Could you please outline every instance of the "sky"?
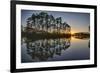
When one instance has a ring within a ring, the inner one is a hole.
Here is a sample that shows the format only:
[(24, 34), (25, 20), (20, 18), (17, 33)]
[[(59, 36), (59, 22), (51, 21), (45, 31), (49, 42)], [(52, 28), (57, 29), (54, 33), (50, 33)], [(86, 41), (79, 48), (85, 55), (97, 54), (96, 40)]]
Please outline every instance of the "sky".
[[(80, 12), (82, 13), (76, 12), (65, 12), (51, 11), (46, 11), (49, 15), (53, 15), (55, 17), (53, 18), (61, 17), (62, 18), (62, 22), (64, 22), (68, 23), (71, 27), (71, 31), (72, 33), (81, 32), (89, 32), (90, 18), (90, 13), (84, 13)], [(34, 13), (39, 13), (43, 11), (39, 10), (21, 10), (21, 25), (26, 26), (27, 23), (26, 22), (27, 18), (32, 17), (30, 16)]]

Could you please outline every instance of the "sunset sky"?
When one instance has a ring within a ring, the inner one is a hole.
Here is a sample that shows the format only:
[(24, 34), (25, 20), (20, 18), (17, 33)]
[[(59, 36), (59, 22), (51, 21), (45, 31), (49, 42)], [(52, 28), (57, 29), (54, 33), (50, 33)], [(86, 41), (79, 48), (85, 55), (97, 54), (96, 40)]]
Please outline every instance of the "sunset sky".
[[(77, 12), (79, 13), (73, 12), (62, 12), (50, 11), (46, 11), (49, 15), (53, 15), (55, 17), (53, 18), (61, 17), (62, 18), (62, 22), (64, 22), (68, 23), (71, 27), (71, 33), (80, 32), (88, 32), (89, 31), (90, 19), (90, 14), (88, 13), (81, 13)], [(26, 24), (26, 21), (29, 16), (30, 18), (33, 13), (39, 13), (42, 11), (32, 10), (21, 10), (21, 24), (24, 26), (26, 26), (27, 22)]]

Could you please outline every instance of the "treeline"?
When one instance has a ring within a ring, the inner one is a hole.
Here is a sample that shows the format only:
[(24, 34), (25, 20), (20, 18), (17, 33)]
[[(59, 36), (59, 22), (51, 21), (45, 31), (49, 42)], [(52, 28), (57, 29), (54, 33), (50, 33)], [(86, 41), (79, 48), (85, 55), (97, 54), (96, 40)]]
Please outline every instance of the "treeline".
[(27, 27), (26, 28), (30, 30), (28, 31), (32, 31), (32, 30), (36, 32), (45, 32), (54, 33), (52, 32), (59, 33), (66, 33), (64, 34), (69, 33), (70, 33), (71, 29), (71, 28), (65, 21), (64, 23), (61, 17), (58, 17), (56, 18), (52, 15), (50, 15), (46, 12), (42, 12), (38, 13), (33, 13), (27, 20)]

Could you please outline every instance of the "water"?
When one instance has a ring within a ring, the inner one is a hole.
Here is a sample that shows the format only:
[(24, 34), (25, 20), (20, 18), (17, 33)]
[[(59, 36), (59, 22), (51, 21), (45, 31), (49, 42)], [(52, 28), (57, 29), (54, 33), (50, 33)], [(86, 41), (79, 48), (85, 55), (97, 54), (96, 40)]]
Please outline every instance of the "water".
[(68, 38), (64, 38), (50, 39), (41, 39), (35, 40), (37, 39), (22, 38), (21, 43), (21, 61), (22, 63), (37, 62), (53, 61), (61, 61), (76, 60), (85, 60), (90, 59), (90, 52), (89, 43), (89, 39), (80, 39), (72, 37)]

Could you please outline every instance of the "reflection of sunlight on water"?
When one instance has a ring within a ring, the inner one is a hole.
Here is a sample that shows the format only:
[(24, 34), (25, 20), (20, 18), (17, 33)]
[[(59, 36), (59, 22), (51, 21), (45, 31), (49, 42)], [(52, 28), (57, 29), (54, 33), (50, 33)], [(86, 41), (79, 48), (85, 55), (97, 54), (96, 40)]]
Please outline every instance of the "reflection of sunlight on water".
[(76, 42), (81, 40), (83, 39), (78, 39), (74, 37), (71, 37), (71, 41), (75, 41)]
[(84, 39), (80, 39), (79, 37), (79, 39), (74, 37), (71, 37), (71, 47), (74, 47), (72, 46), (77, 47), (81, 49), (83, 47), (85, 47), (85, 44), (88, 48), (90, 43), (89, 42), (89, 38)]

